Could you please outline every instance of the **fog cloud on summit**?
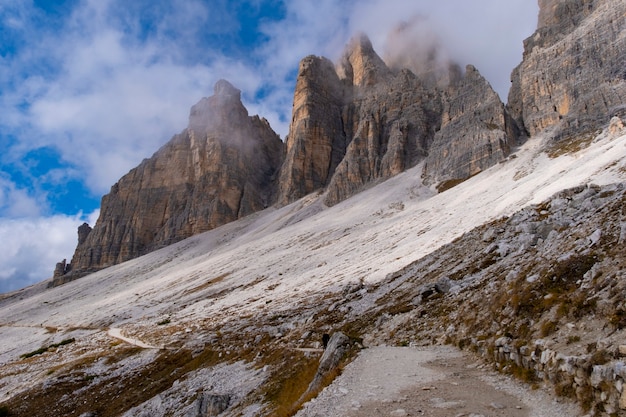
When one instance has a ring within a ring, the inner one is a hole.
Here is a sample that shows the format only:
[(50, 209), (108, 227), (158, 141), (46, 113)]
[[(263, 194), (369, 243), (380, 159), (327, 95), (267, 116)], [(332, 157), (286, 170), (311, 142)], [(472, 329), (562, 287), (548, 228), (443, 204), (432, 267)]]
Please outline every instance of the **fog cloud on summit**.
[[(82, 198), (98, 200), (119, 178), (186, 127), (190, 106), (212, 93), (214, 83), (223, 77), (242, 91), (242, 98), (250, 114), (261, 114), (283, 138), (290, 119), (294, 84), (299, 60), (308, 54), (323, 55), (336, 61), (353, 33), (364, 32), (369, 36), (377, 52), (391, 63), (398, 64), (403, 60), (414, 64), (433, 51), (428, 46), (436, 46), (437, 59), (450, 59), (462, 65), (473, 63), (506, 101), (511, 69), (521, 61), (523, 39), (531, 34), (536, 25), (537, 7), (533, 0), (442, 0), (438, 2), (394, 0), (288, 0), (194, 0), (166, 1), (80, 0), (73, 2), (48, 2), (45, 11), (32, 0), (16, 1), (0, 0), (0, 25), (5, 40), (0, 47), (0, 125), (0, 228), (4, 236), (21, 236), (13, 241), (4, 240), (1, 252), (16, 244), (18, 252), (32, 255), (34, 271), (54, 270), (48, 259), (70, 258), (67, 248), (76, 244), (76, 227), (91, 214), (82, 209)], [(10, 257), (0, 258), (0, 293), (49, 276), (20, 273)], [(236, 37), (250, 22), (242, 21), (240, 16), (275, 9), (257, 22), (259, 36), (244, 41)], [(59, 190), (69, 183), (79, 184), (86, 191), (63, 194), (62, 199), (74, 211), (55, 209)], [(54, 150), (54, 167), (48, 168), (37, 157), (42, 149)], [(48, 230), (63, 230), (47, 245), (35, 245)], [(29, 234), (22, 232), (32, 224), (44, 225)]]

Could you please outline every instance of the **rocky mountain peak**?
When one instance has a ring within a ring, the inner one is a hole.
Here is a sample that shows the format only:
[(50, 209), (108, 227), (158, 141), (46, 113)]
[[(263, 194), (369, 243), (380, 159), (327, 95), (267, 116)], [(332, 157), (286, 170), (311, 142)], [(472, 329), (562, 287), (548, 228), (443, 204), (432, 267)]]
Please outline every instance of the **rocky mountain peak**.
[(229, 82), (223, 79), (219, 79), (216, 83), (214, 87), (214, 97), (229, 97), (234, 96), (238, 100), (240, 100), (241, 91), (235, 87)]
[(191, 108), (189, 119), (189, 128), (199, 133), (216, 132), (226, 133), (233, 130), (233, 127), (241, 125), (248, 116), (248, 113), (241, 101), (241, 91), (225, 80), (219, 80), (214, 87), (214, 95), (210, 97), (201, 99), (198, 103)]
[[(415, 74), (406, 68), (391, 70), (375, 52), (369, 39), (363, 34), (351, 39), (336, 67), (336, 75), (331, 70), (331, 63), (324, 58), (308, 57), (301, 62), (296, 88), (290, 133), (287, 139), (287, 155), (281, 171), (279, 202), (285, 204), (312, 192), (322, 190), (326, 192), (326, 204), (333, 205), (358, 192), (372, 182), (386, 179), (416, 165), (431, 153), (428, 175), (435, 181), (452, 179), (462, 180), (499, 161), (510, 152), (509, 146), (517, 141), (516, 129), (510, 129), (505, 108), (499, 97), (474, 66), (468, 66), (464, 75), (458, 65), (451, 64), (448, 69), (447, 83), (432, 82), (432, 74)], [(441, 153), (431, 150), (434, 140), (441, 146)], [(474, 133), (459, 136), (459, 131), (454, 129), (467, 129)], [(447, 130), (436, 136), (448, 124)]]
[(213, 96), (201, 100), (191, 109), (188, 128), (120, 180), (103, 199), (100, 221), (88, 235), (84, 233), (71, 266), (85, 272), (120, 262), (241, 217), (274, 204), (284, 205), (313, 192), (324, 192), (326, 205), (333, 205), (369, 187), (424, 161), (423, 178), (440, 190), (453, 186), (505, 159), (526, 135), (533, 136), (550, 128), (556, 138), (587, 134), (607, 125), (611, 117), (626, 114), (626, 76), (622, 51), (626, 49), (626, 3), (621, 0), (540, 0), (539, 30), (525, 41), (524, 61), (512, 73), (512, 85), (507, 108), (475, 66), (467, 66), (464, 73), (456, 64), (436, 68), (436, 77), (429, 69), (423, 73), (395, 65), (391, 70), (374, 50), (371, 41), (362, 33), (351, 39), (337, 64), (323, 57), (308, 56), (300, 62), (293, 100), (292, 120), (284, 145), (264, 120), (249, 114), (241, 102), (241, 92), (226, 80), (216, 82)]
[(454, 81), (443, 94), (443, 106), (441, 128), (435, 135), (426, 160), (424, 175), (427, 182), (438, 184), (440, 189), (444, 189), (468, 178), (506, 158), (518, 139), (518, 130), (506, 110), (498, 95), (487, 81), (473, 65), (467, 65), (464, 75)]
[(62, 268), (67, 274), (56, 274), (53, 285), (57, 285), (90, 272), (128, 260), (191, 236), (214, 228), (267, 207), (272, 202), (275, 186), (275, 176), (283, 159), (282, 142), (266, 121), (256, 116), (250, 117), (240, 98), (240, 91), (224, 79), (215, 84), (213, 96), (202, 99), (191, 108), (188, 128), (174, 137), (151, 157), (120, 179), (102, 199), (100, 217), (92, 230), (86, 223), (79, 228), (79, 241), (70, 265)]
[(509, 94), (509, 108), (518, 123), (533, 136), (549, 128), (553, 130), (556, 139), (572, 139), (585, 133), (592, 133), (606, 126), (612, 116), (623, 116), (626, 112), (623, 98), (626, 97), (626, 69), (622, 52), (626, 49), (626, 2), (618, 0), (541, 0), (538, 30), (524, 42), (524, 60), (512, 73), (512, 87)]
[(337, 72), (341, 80), (345, 80), (348, 84), (361, 87), (374, 85), (389, 76), (390, 71), (387, 66), (374, 50), (371, 42), (367, 35), (361, 33), (352, 38), (346, 47), (342, 57), (337, 67)]

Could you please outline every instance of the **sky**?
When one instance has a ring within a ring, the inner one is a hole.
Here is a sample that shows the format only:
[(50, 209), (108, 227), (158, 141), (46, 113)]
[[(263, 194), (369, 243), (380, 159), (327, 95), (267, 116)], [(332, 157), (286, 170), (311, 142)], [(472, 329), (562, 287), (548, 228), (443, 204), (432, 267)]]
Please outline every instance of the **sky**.
[(51, 277), (56, 261), (70, 260), (77, 242), (77, 227), (85, 221), (94, 226), (101, 198), (118, 179), (186, 127), (190, 106), (212, 93), (215, 82), (224, 77), (242, 91), (242, 99), (250, 114), (264, 116), (282, 138), (287, 134), (298, 62), (311, 53), (337, 60), (349, 39), (357, 33), (367, 33), (380, 56), (390, 61), (421, 54), (426, 46), (437, 45), (441, 56), (464, 65), (473, 63), (505, 101), (510, 84), (510, 71), (522, 60), (522, 41), (535, 30), (538, 8), (531, 0), (413, 0), (230, 0), (0, 0), (0, 292), (11, 291)]

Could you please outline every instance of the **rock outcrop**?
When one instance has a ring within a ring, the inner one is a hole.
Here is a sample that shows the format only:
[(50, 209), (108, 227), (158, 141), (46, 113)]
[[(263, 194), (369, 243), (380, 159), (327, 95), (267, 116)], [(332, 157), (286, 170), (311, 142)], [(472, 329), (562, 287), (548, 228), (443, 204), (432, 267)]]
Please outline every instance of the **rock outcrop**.
[(325, 58), (310, 56), (303, 59), (300, 63), (294, 96), (292, 120), (290, 124), (289, 134), (286, 139), (286, 152), (285, 161), (280, 173), (279, 190), (279, 201), (287, 203), (326, 186), (336, 167), (345, 153), (346, 139), (343, 129), (341, 116), (344, 92), (342, 85), (332, 63)]
[(516, 138), (517, 130), (497, 95), (477, 70), (470, 66), (465, 75), (455, 64), (437, 78), (430, 72), (423, 76), (404, 69), (390, 69), (376, 53), (367, 37), (361, 34), (352, 40), (337, 65), (325, 58), (310, 56), (301, 61), (295, 90), (292, 119), (285, 146), (263, 118), (249, 116), (240, 99), (240, 91), (222, 79), (216, 84), (214, 96), (203, 99), (191, 109), (188, 128), (122, 178), (102, 200), (100, 217), (93, 230), (85, 223), (79, 230), (78, 245), (71, 262), (55, 272), (52, 285), (57, 285), (83, 275), (133, 258), (245, 216), (275, 203), (286, 204), (312, 192), (325, 191), (325, 204), (336, 204), (375, 182), (387, 179), (427, 159), (426, 177), (432, 182), (465, 179), (505, 158)]
[(93, 230), (84, 224), (79, 231), (79, 243), (71, 262), (70, 275), (77, 276), (131, 259), (153, 250), (232, 221), (262, 209), (271, 204), (275, 187), (275, 178), (282, 161), (282, 142), (266, 121), (256, 116), (249, 116), (240, 99), (240, 91), (222, 79), (215, 86), (214, 96), (203, 99), (191, 109), (188, 128), (176, 136), (153, 155), (120, 179), (102, 199), (100, 216)]
[[(430, 154), (433, 141), (438, 141), (438, 147), (430, 162), (432, 180), (466, 178), (506, 157), (517, 138), (518, 131), (495, 92), (472, 66), (465, 77), (457, 66), (450, 65), (449, 72), (438, 77), (460, 85), (453, 85), (445, 93), (430, 73), (423, 77), (406, 69), (390, 69), (377, 54), (368, 38), (361, 34), (351, 41), (336, 67), (325, 58), (307, 57), (300, 64), (286, 158), (281, 174), (279, 204), (285, 204), (312, 192), (324, 189), (326, 194), (325, 202), (330, 205), (336, 204), (373, 182), (386, 179), (416, 165)], [(436, 137), (436, 132), (447, 126), (446, 130)], [(456, 129), (468, 129), (462, 136)], [(452, 145), (459, 140), (463, 141), (463, 146)], [(448, 118), (442, 126), (442, 116)], [(447, 159), (440, 163), (435, 158)]]
[(626, 48), (626, 3), (620, 0), (540, 0), (539, 22), (536, 32), (524, 42), (524, 60), (512, 73), (512, 86), (509, 96), (509, 108), (519, 125), (524, 127), (532, 137), (550, 126), (556, 128), (555, 138), (566, 138), (595, 131), (606, 126), (612, 116), (623, 116), (626, 112), (624, 101), (626, 94), (626, 61), (623, 52)]
[(440, 131), (436, 133), (432, 144), (428, 152), (424, 173), (427, 182), (436, 183), (452, 183), (466, 179), (503, 160), (509, 155), (520, 134), (516, 124), (509, 115), (499, 97), (474, 66), (468, 65), (464, 76), (452, 82), (444, 94), (443, 101), (444, 105)]

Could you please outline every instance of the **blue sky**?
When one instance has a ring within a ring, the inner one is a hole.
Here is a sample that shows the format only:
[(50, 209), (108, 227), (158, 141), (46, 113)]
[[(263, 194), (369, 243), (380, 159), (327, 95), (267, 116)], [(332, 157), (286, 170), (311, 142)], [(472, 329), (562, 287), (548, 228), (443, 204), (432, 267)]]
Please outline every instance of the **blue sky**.
[[(12, 291), (50, 277), (55, 263), (72, 255), (77, 239), (76, 228), (83, 222), (96, 223), (100, 199), (120, 177), (186, 127), (189, 108), (204, 96), (211, 95), (214, 83), (223, 77), (242, 90), (243, 101), (250, 113), (263, 115), (283, 138), (287, 132), (298, 60), (311, 53), (337, 59), (351, 36), (358, 32), (368, 33), (378, 53), (389, 61), (418, 56), (425, 47), (439, 45), (442, 57), (476, 66), (505, 100), (508, 89), (510, 70), (521, 61), (523, 39), (531, 34), (536, 24), (537, 5), (530, 0), (445, 0), (435, 1), (375, 0), (234, 0), (0, 0), (0, 292)], [(396, 30), (404, 22), (404, 31)]]

